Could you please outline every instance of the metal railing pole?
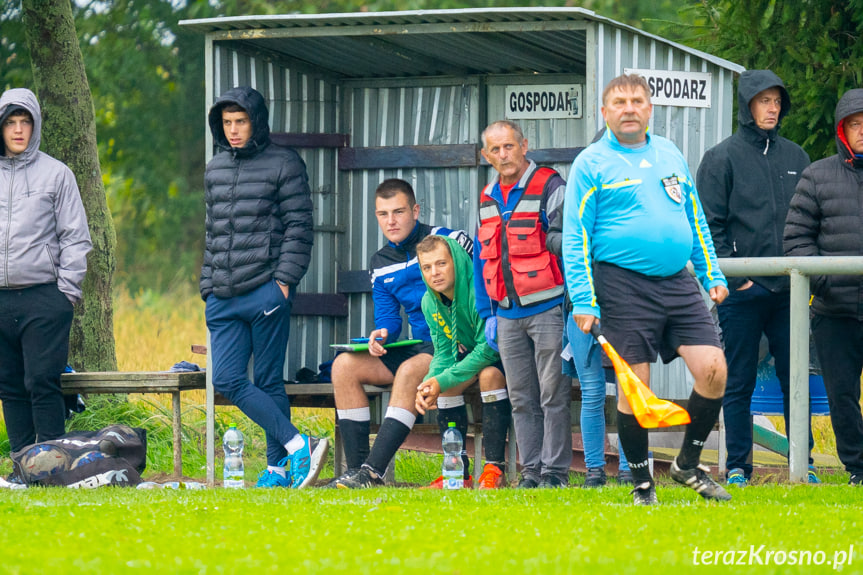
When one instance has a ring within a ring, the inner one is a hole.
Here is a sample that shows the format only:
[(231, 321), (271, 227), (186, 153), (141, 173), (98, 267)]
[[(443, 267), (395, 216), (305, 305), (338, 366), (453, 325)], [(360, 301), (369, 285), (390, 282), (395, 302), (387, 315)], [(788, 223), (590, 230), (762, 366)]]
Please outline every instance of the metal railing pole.
[(792, 335), (790, 343), (790, 397), (789, 418), (787, 434), (789, 441), (789, 480), (793, 482), (806, 482), (808, 477), (809, 435), (810, 420), (809, 411), (809, 300), (810, 293), (809, 278), (793, 268), (790, 272), (790, 331)]

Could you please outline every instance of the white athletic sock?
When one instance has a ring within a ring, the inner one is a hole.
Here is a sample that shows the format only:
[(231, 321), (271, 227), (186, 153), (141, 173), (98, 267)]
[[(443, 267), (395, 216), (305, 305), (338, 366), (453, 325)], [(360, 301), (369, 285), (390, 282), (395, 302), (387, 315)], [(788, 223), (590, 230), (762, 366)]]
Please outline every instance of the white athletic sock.
[(503, 389), (499, 389), (481, 392), (481, 401), (484, 403), (490, 403), (504, 400), (508, 398), (508, 393), (506, 388), (501, 388)]
[(446, 409), (458, 407), (465, 405), (465, 401), (463, 395), (456, 396), (439, 396), (437, 400), (437, 405), (439, 409)]
[(272, 466), (268, 465), (267, 470), (267, 471), (275, 473), (279, 475), (284, 478), (286, 477), (286, 472), (284, 467), (274, 466)]
[(409, 411), (398, 407), (389, 406), (386, 411), (385, 418), (393, 419), (400, 422), (411, 430), (416, 420), (416, 416)]
[(366, 407), (347, 409), (336, 409), (338, 419), (343, 420), (348, 420), (362, 422), (366, 422), (370, 421), (370, 407)]
[(305, 441), (302, 434), (297, 433), (287, 444), (286, 442), (285, 447), (289, 454), (292, 454), (304, 447)]

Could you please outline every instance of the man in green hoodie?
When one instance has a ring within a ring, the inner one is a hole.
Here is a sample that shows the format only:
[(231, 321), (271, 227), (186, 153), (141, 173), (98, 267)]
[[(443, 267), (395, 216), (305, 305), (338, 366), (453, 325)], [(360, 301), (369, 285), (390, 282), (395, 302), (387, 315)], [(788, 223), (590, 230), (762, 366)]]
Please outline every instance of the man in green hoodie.
[[(429, 235), (416, 246), (417, 257), (427, 289), (421, 303), (423, 313), (430, 330), (435, 352), (426, 377), (417, 390), (416, 407), (420, 413), (443, 406), (449, 398), (459, 396), (468, 387), (478, 380), (483, 404), (482, 415), (486, 462), (478, 481), (479, 489), (495, 489), (505, 486), (504, 463), (506, 435), (511, 419), (511, 412), (502, 365), (498, 353), (489, 346), (485, 337), (485, 322), (476, 311), (473, 286), (473, 265), (471, 256), (454, 240), (441, 236)], [(462, 451), (466, 479), (469, 470), (466, 452)], [(459, 428), (464, 438), (467, 430), (466, 421)]]

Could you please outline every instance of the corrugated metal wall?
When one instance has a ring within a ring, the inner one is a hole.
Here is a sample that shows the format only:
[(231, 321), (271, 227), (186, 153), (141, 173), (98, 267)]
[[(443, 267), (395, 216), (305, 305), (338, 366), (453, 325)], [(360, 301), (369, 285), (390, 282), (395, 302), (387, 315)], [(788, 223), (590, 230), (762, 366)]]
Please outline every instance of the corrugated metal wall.
[[(587, 146), (591, 141), (596, 131), (586, 120), (587, 114), (585, 109), (584, 119), (556, 119), (516, 120), (528, 140), (529, 150), (570, 148)], [(534, 75), (529, 77), (517, 76), (495, 76), (487, 78), (487, 123), (504, 119), (506, 107), (505, 97), (507, 85), (516, 85), (585, 84), (584, 75), (572, 75)], [(571, 162), (554, 164), (544, 164), (557, 170), (566, 178)], [(482, 174), (484, 183), (493, 177), (492, 168), (485, 168)]]
[[(334, 133), (339, 132), (340, 88), (268, 58), (238, 51), (224, 43), (215, 43), (213, 51), (214, 67), (213, 92), (217, 95), (235, 86), (248, 85), (265, 95), (269, 107), (271, 132)], [(299, 291), (317, 293), (332, 293), (336, 291), (336, 276), (341, 238), (348, 227), (347, 209), (344, 195), (338, 194), (337, 152), (333, 149), (297, 149), (307, 165), (314, 208), (315, 242), (309, 271), (299, 286)], [(299, 368), (306, 366), (316, 369), (319, 363), (333, 357), (328, 344), (345, 339), (344, 321), (324, 317), (294, 316), (291, 320), (291, 331), (284, 376), (291, 380)]]
[[(476, 80), (445, 79), (436, 81), (349, 83), (342, 88), (344, 95), (341, 130), (351, 134), (351, 145), (358, 147), (470, 144), (476, 141), (478, 90)], [(348, 171), (341, 174), (340, 187), (348, 198), (351, 219), (346, 239), (351, 248), (339, 254), (339, 265), (344, 269), (368, 269), (370, 257), (385, 241), (374, 217), (374, 190), (382, 180), (395, 177), (408, 181), (414, 189), (421, 208), (420, 222), (472, 232), (475, 220), (477, 168), (452, 168), (448, 169), (381, 169)], [(373, 309), (370, 295), (351, 296), (348, 331), (352, 337), (367, 334), (373, 325)]]

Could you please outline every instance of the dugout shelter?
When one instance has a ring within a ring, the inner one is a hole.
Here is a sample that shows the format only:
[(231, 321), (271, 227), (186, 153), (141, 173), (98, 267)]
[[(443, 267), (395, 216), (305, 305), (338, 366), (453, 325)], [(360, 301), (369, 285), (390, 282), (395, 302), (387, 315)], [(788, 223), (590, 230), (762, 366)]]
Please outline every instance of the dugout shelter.
[[(274, 141), (296, 148), (307, 163), (314, 203), (315, 243), (310, 271), (299, 287), (292, 323), (285, 373), (288, 380), (303, 366), (313, 367), (333, 357), (328, 344), (368, 334), (374, 323), (367, 271), (370, 256), (384, 241), (373, 216), (375, 186), (385, 178), (400, 177), (412, 183), (422, 209), (421, 221), (474, 232), (479, 192), (492, 174), (479, 152), (480, 132), (489, 122), (504, 118), (519, 122), (528, 138), (532, 160), (559, 170), (565, 178), (573, 159), (603, 125), (600, 111), (602, 86), (625, 70), (645, 74), (653, 90), (654, 110), (650, 131), (672, 139), (684, 153), (694, 174), (704, 152), (732, 133), (733, 78), (743, 67), (580, 8), (484, 8), (396, 12), (225, 17), (182, 21), (182, 27), (205, 35), (206, 109), (221, 92), (238, 85), (253, 86), (267, 98)], [(689, 397), (680, 365), (655, 372), (652, 386), (662, 397)], [(208, 159), (213, 154), (212, 139), (207, 129)]]

